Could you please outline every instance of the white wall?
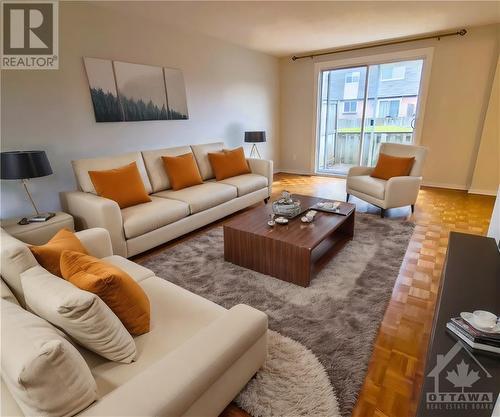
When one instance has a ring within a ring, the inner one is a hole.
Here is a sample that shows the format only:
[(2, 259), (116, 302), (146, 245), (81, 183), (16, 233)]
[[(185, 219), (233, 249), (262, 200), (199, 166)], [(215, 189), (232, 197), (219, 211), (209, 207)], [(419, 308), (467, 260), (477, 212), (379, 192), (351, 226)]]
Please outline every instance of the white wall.
[(497, 195), (497, 189), (500, 182), (500, 85), (500, 57), (497, 62), (495, 76), (492, 88), (485, 120), (482, 131), (481, 140), (476, 162), (471, 187), (468, 192), (473, 193)]
[(403, 45), (374, 48), (368, 50), (342, 53), (312, 60), (306, 59), (293, 62), (290, 58), (281, 58), (280, 63), (280, 92), (281, 96), (280, 117), (281, 148), (280, 159), (280, 168), (285, 171), (310, 173), (314, 171), (311, 156), (314, 152), (314, 129), (313, 125), (314, 99), (314, 62), (322, 61), (341, 60), (375, 54), (427, 47), (434, 47), (433, 61), (422, 133), (422, 144), (430, 148), (424, 171), (424, 181), (434, 185), (467, 189), (471, 182), (481, 135), (482, 127), (489, 98), (498, 54), (500, 29), (500, 24), (474, 28), (468, 28), (469, 33), (464, 37), (451, 37), (438, 40), (421, 41)]
[[(76, 188), (70, 164), (71, 159), (110, 155), (129, 151), (207, 142), (223, 139), (229, 147), (242, 145), (244, 130), (267, 130), (268, 143), (261, 147), (262, 157), (278, 159), (278, 145), (279, 64), (277, 58), (245, 49), (217, 40), (140, 20), (131, 15), (113, 13), (95, 2), (85, 3), (60, 2), (60, 69), (40, 71), (2, 71), (1, 112), (2, 150), (35, 149), (46, 150), (54, 171), (53, 176), (31, 180), (31, 187), (35, 198), (42, 210), (56, 210), (59, 206), (59, 192)], [(96, 123), (82, 60), (84, 56), (105, 58), (146, 64), (179, 68), (184, 71), (190, 120), (107, 123)], [(1, 218), (31, 214), (31, 208), (18, 181), (2, 181)]]

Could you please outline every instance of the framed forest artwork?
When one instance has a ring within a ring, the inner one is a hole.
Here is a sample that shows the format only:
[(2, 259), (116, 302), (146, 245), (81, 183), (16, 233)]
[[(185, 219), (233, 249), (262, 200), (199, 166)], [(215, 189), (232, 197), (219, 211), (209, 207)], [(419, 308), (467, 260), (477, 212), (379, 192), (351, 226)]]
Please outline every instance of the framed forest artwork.
[(182, 72), (178, 69), (168, 68), (86, 57), (84, 63), (88, 79), (95, 116), (97, 122), (137, 121), (158, 120), (171, 120), (188, 119), (188, 112), (184, 80)]

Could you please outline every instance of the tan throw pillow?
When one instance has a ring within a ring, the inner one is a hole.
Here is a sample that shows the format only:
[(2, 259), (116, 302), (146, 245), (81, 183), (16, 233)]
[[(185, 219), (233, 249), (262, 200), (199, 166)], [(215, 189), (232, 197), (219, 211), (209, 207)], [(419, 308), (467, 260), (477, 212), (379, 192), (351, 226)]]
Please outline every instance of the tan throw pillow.
[(132, 335), (139, 335), (150, 331), (150, 305), (148, 297), (140, 285), (124, 271), (108, 263), (88, 255), (70, 251), (64, 251), (61, 257), (61, 269), (63, 278), (80, 288), (98, 295), (112, 310)]
[(245, 157), (243, 148), (240, 147), (233, 150), (223, 150), (222, 152), (208, 153), (208, 157), (217, 181), (236, 176), (246, 174), (251, 172)]
[(97, 386), (86, 362), (74, 346), (56, 329), (49, 323), (15, 304), (5, 300), (0, 300), (2, 323), (2, 345), (1, 366), (2, 378), (14, 398), (26, 416), (40, 416), (49, 417), (72, 416), (76, 414), (87, 407), (97, 399)]
[(119, 168), (109, 170), (97, 171), (89, 171), (88, 173), (98, 195), (102, 197), (110, 199), (118, 203), (121, 209), (143, 203), (151, 202), (151, 199), (147, 193), (141, 176), (137, 167), (136, 161)]
[(37, 246), (29, 246), (31, 251), (40, 265), (54, 275), (61, 276), (60, 263), (60, 259), (61, 255), (64, 250), (69, 250), (87, 254), (87, 251), (78, 238), (74, 233), (67, 229), (62, 229), (51, 239), (45, 245)]
[(391, 156), (386, 154), (380, 153), (376, 166), (372, 172), (371, 177), (387, 180), (393, 177), (402, 176), (408, 176), (412, 168), (415, 158), (416, 157), (399, 157)]
[(179, 156), (162, 156), (164, 167), (170, 182), (171, 186), (174, 191), (188, 187), (201, 184), (203, 183), (197, 164), (192, 153), (187, 153)]
[(37, 266), (22, 273), (21, 277), (27, 308), (39, 316), (61, 329), (82, 346), (109, 360), (126, 363), (132, 362), (136, 356), (136, 347), (133, 339), (118, 318), (104, 302), (95, 294), (82, 290), (65, 280), (51, 274), (41, 267)]

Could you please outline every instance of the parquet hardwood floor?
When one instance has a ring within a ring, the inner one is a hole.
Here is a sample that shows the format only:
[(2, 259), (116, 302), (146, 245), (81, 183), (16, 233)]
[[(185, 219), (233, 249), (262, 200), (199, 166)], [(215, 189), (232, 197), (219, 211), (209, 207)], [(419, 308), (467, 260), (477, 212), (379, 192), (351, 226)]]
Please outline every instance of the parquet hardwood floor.
[[(390, 218), (405, 218), (415, 223), (415, 230), (410, 242), (387, 309), (379, 330), (365, 380), (352, 417), (410, 417), (415, 415), (422, 380), (428, 340), (431, 328), (437, 294), (450, 230), (482, 235), (486, 234), (494, 203), (494, 197), (466, 194), (468, 192), (424, 187), (420, 191), (413, 216), (408, 207), (388, 210), (385, 215)], [(345, 180), (326, 177), (276, 174), (273, 189), (273, 198), (286, 189), (293, 193), (343, 200), (345, 196)], [(380, 210), (354, 197), (350, 201), (356, 204), (358, 210), (378, 215)], [(232, 403), (220, 416), (224, 417), (250, 417)], [(186, 237), (165, 245), (139, 257), (143, 257), (194, 236), (190, 234)], [(224, 219), (215, 225), (223, 224)]]

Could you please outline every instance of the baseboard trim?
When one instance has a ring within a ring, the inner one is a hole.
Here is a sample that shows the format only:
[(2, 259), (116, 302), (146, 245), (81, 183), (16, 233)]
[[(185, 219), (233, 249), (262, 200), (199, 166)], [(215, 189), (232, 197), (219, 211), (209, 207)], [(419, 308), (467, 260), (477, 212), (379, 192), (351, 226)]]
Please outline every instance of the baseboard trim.
[(283, 169), (281, 169), (274, 173), (296, 174), (297, 175), (308, 175), (306, 176), (316, 175), (313, 173), (301, 170)]
[(469, 189), (468, 192), (470, 194), (475, 194), (493, 196), (497, 196), (497, 192), (492, 190), (478, 189), (471, 188), (473, 189)]
[(466, 186), (457, 184), (441, 183), (440, 183), (424, 181), (423, 180), (422, 185), (423, 186), (438, 188), (450, 189), (457, 190), (466, 191), (468, 190)]

